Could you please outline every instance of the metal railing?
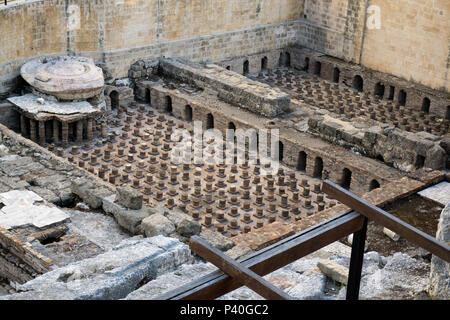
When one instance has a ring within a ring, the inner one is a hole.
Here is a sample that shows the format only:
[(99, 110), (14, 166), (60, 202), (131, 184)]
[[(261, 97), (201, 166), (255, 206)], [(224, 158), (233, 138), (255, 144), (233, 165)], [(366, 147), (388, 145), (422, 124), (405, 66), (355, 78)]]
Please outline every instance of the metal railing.
[(323, 183), (322, 191), (351, 208), (348, 212), (344, 213), (283, 240), (238, 261), (234, 261), (198, 237), (193, 237), (190, 244), (191, 250), (220, 269), (181, 287), (159, 296), (156, 300), (202, 300), (215, 299), (244, 285), (268, 299), (291, 299), (288, 295), (266, 281), (262, 277), (299, 259), (349, 235), (354, 233), (352, 246), (346, 300), (357, 300), (359, 296), (360, 285), (367, 229), (369, 219), (389, 229), (447, 262), (450, 262), (450, 247), (438, 241), (434, 238), (417, 229), (337, 185), (327, 180)]

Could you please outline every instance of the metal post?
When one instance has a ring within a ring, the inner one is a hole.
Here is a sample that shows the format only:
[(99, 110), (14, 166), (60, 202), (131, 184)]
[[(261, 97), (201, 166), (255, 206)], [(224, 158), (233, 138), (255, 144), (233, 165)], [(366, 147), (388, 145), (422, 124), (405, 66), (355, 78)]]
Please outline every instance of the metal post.
[(363, 228), (355, 233), (353, 237), (351, 257), (349, 273), (349, 277), (347, 287), (347, 291), (346, 300), (359, 300), (360, 283), (363, 263), (364, 253), (367, 231), (368, 219), (364, 218)]

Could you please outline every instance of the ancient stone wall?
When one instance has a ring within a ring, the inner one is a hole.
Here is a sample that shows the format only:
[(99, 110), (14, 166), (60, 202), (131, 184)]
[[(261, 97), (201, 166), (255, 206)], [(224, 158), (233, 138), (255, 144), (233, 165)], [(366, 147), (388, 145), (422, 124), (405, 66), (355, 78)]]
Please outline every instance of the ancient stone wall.
[(359, 1), (355, 0), (318, 0), (304, 2), (304, 19), (299, 21), (298, 43), (308, 48), (379, 71), (397, 76), (412, 82), (419, 83), (434, 89), (450, 91), (450, 84), (448, 79), (449, 43), (449, 19), (450, 9), (449, 2), (445, 0), (432, 0), (428, 1), (420, 0), (402, 0), (396, 1), (382, 0)]
[(440, 146), (440, 141), (439, 137), (425, 132), (415, 133), (410, 133), (397, 129), (389, 128), (389, 126), (373, 124), (372, 126), (363, 127), (363, 123), (343, 121), (326, 115), (322, 117), (309, 118), (309, 132), (320, 137), (324, 140), (356, 150), (362, 154), (378, 159), (399, 169), (408, 172), (423, 166), (434, 169), (441, 169), (445, 168), (447, 154)]
[(362, 37), (365, 18), (365, 1), (351, 0), (324, 0), (312, 1), (305, 1), (304, 18), (301, 22), (299, 28), (298, 43), (311, 49), (331, 55), (352, 62), (358, 63), (360, 50), (362, 42)]
[(298, 19), (303, 12), (303, 1), (291, 0), (264, 0), (202, 1), (114, 0), (99, 1), (77, 0), (64, 1), (50, 0), (36, 0), (0, 8), (0, 31), (0, 94), (13, 89), (17, 82), (17, 77), (20, 66), (31, 57), (47, 54), (75, 53), (93, 58), (97, 62), (104, 62), (114, 77), (126, 77), (130, 65), (139, 59), (163, 56), (180, 56), (195, 60), (221, 59), (233, 56), (280, 48), (294, 42), (297, 32), (296, 25), (290, 22)]
[(435, 89), (450, 90), (450, 82), (448, 78), (450, 53), (449, 49), (450, 29), (450, 4), (448, 0), (398, 0), (394, 1), (386, 0), (372, 0), (369, 4), (379, 6), (381, 10), (381, 29), (366, 29), (362, 53), (361, 64), (372, 69), (392, 74), (413, 82), (418, 82)]

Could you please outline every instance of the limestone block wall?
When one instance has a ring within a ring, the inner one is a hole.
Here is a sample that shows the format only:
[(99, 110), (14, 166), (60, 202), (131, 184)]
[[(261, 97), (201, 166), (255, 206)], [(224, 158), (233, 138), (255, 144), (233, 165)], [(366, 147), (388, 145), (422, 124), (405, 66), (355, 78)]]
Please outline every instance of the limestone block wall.
[(392, 74), (413, 82), (421, 83), (432, 88), (450, 91), (449, 71), (450, 51), (449, 41), (450, 37), (450, 2), (446, 0), (398, 0), (394, 1), (386, 0), (371, 0), (369, 4), (379, 6), (381, 13), (381, 29), (366, 29), (364, 42), (361, 55), (361, 64), (372, 69)]
[[(378, 84), (384, 85), (384, 93), (378, 98), (393, 101), (399, 104), (401, 92), (405, 92), (405, 97), (404, 106), (422, 112), (424, 99), (429, 99), (429, 108), (428, 113), (437, 115), (443, 119), (450, 119), (450, 93), (431, 89), (423, 85), (413, 83), (392, 75), (373, 70), (363, 66), (349, 63), (331, 56), (325, 55), (304, 47), (294, 46), (285, 50), (291, 54), (291, 66), (295, 68), (301, 69), (325, 79), (334, 82), (350, 87), (353, 87), (354, 78), (358, 76), (362, 78), (362, 91), (370, 96), (377, 97), (376, 88)], [(320, 64), (320, 72), (317, 73), (317, 64)]]
[[(294, 43), (340, 59), (393, 75), (439, 90), (449, 91), (448, 71), (450, 30), (448, 17), (450, 9), (448, 0), (264, 0), (164, 0), (106, 0), (102, 1), (82, 0), (32, 0), (0, 7), (0, 97), (18, 86), (18, 72), (21, 65), (30, 58), (42, 55), (70, 53), (91, 57), (97, 62), (103, 64), (115, 78), (126, 77), (130, 65), (137, 61), (162, 56), (170, 57), (178, 56), (197, 61), (219, 61), (283, 49)], [(372, 17), (366, 11), (372, 5), (380, 9), (381, 28), (377, 29), (367, 28), (366, 21)], [(257, 69), (260, 61), (249, 65), (250, 71)]]
[(201, 0), (109, 0), (101, 1), (79, 0), (33, 0), (14, 5), (0, 7), (0, 94), (12, 91), (17, 84), (18, 74), (21, 65), (34, 56), (70, 53), (91, 57), (97, 62), (103, 62), (115, 78), (126, 77), (130, 65), (141, 59), (164, 56), (179, 56), (195, 60), (222, 59), (234, 56), (281, 48), (296, 41), (297, 27), (293, 22), (303, 14), (303, 1), (293, 0), (219, 0), (215, 1)]
[(366, 1), (354, 0), (306, 0), (304, 6), (304, 18), (299, 25), (298, 43), (311, 49), (321, 52), (349, 61), (357, 63), (359, 62), (360, 51), (363, 39), (363, 34), (365, 21)]

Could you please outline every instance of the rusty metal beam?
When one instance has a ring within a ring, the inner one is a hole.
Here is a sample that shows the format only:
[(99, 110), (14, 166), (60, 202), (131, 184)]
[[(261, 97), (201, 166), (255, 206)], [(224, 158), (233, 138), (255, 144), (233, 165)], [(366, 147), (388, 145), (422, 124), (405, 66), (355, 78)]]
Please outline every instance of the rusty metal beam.
[(207, 261), (213, 264), (220, 269), (233, 278), (233, 280), (238, 282), (242, 285), (244, 285), (256, 292), (266, 299), (271, 300), (291, 300), (290, 296), (238, 262), (227, 256), (217, 249), (213, 247), (200, 237), (195, 236), (190, 239), (190, 247), (192, 251)]
[[(268, 274), (332, 243), (344, 237), (361, 229), (364, 221), (364, 217), (356, 213), (350, 212), (338, 216), (318, 224), (300, 233), (280, 241), (277, 243), (259, 251), (239, 261), (242, 265), (251, 270), (260, 276)], [(219, 270), (202, 277), (188, 284), (166, 293), (157, 297), (156, 300), (204, 300), (215, 299), (242, 286), (242, 285), (226, 274)]]

